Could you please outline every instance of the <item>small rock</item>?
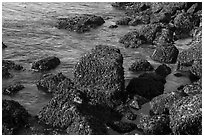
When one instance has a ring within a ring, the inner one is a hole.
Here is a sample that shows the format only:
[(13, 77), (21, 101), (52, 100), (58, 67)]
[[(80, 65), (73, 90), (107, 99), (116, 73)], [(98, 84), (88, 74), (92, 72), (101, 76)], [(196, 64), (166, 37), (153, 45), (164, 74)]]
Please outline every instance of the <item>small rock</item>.
[(12, 61), (8, 60), (2, 60), (2, 66), (9, 70), (21, 70), (24, 68), (20, 65), (16, 64)]
[(15, 85), (11, 85), (3, 89), (3, 94), (6, 95), (12, 95), (16, 94), (16, 93), (26, 87), (22, 86), (24, 85), (18, 84), (13, 84)]
[(124, 17), (116, 21), (116, 25), (128, 25), (128, 24), (132, 19), (129, 17)]
[(37, 61), (32, 64), (32, 69), (33, 69), (40, 71), (46, 71), (56, 68), (60, 63), (60, 62), (59, 58), (52, 56), (48, 57), (43, 59), (41, 59)]
[(150, 71), (154, 69), (153, 67), (147, 60), (143, 59), (136, 59), (134, 63), (132, 64), (131, 65), (129, 69), (131, 71)]
[(110, 25), (109, 28), (117, 28), (119, 26), (117, 25)]
[(2, 49), (8, 48), (7, 47), (2, 41)]
[(2, 67), (2, 78), (11, 78), (12, 76), (8, 70), (9, 69), (3, 66)]
[(150, 101), (149, 100), (141, 96), (137, 95), (136, 95), (133, 97), (134, 98), (129, 101), (128, 102), (129, 106), (134, 109), (138, 110), (141, 109), (141, 106), (146, 103)]

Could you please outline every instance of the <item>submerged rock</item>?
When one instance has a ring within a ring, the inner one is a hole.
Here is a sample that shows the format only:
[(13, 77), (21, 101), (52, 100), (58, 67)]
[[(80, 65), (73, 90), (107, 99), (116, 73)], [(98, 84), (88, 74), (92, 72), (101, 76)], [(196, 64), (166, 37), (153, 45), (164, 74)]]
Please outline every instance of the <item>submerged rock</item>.
[(58, 19), (58, 23), (57, 28), (61, 29), (65, 29), (71, 31), (75, 31), (79, 33), (84, 33), (82, 32), (90, 31), (90, 29), (95, 28), (102, 25), (104, 23), (105, 23), (104, 19), (102, 17), (89, 14), (84, 14), (80, 15), (77, 15), (73, 17), (64, 18), (60, 18)]
[(45, 58), (44, 58), (37, 61), (33, 63), (31, 68), (39, 71), (46, 71), (56, 68), (60, 63), (60, 62), (59, 58), (58, 58), (54, 56), (50, 56)]
[(179, 50), (172, 44), (167, 44), (169, 45), (162, 46), (158, 46), (155, 50), (151, 57), (153, 60), (158, 61), (162, 63), (176, 63), (178, 54), (179, 54)]
[(201, 135), (202, 133), (202, 95), (200, 94), (198, 94), (194, 96), (189, 96), (181, 99), (174, 103), (170, 110), (170, 126), (172, 130), (173, 134), (178, 135)]
[(87, 89), (85, 90), (84, 90), (95, 102), (100, 104), (101, 101), (105, 102), (105, 104), (111, 106), (120, 103), (122, 99), (123, 101), (124, 95), (123, 97), (124, 89), (124, 78), (123, 59), (122, 54), (121, 54), (119, 49), (113, 47), (102, 45), (97, 45), (97, 46), (84, 56), (80, 59), (79, 63), (77, 63), (75, 67), (74, 78), (74, 82), (76, 86), (82, 88)]
[(159, 66), (158, 66), (155, 71), (155, 73), (161, 76), (165, 77), (171, 73), (171, 68), (166, 65), (167, 64), (163, 64)]
[(150, 71), (154, 69), (153, 67), (147, 60), (143, 59), (136, 59), (134, 63), (132, 64), (131, 65), (129, 69), (131, 71)]
[(169, 109), (173, 104), (176, 100), (180, 99), (187, 96), (188, 95), (184, 93), (179, 91), (173, 91), (175, 92), (166, 93), (158, 96), (154, 98), (150, 101), (150, 107), (151, 107), (150, 111), (152, 115), (169, 114)]
[(136, 129), (137, 128), (136, 124), (132, 123), (130, 123), (119, 121), (115, 121), (111, 123), (106, 124), (110, 127), (111, 127), (111, 128), (119, 133), (123, 134), (124, 133), (130, 132)]
[(24, 88), (24, 86), (20, 84), (13, 84), (15, 85), (11, 85), (3, 89), (3, 94), (6, 95), (12, 95), (16, 94), (16, 93)]
[(28, 119), (30, 116), (23, 106), (18, 103), (18, 102), (11, 100), (2, 100), (2, 134), (5, 135), (15, 135), (21, 127), (24, 127), (28, 125)]
[(169, 135), (171, 132), (171, 128), (170, 130), (169, 125), (170, 119), (169, 121), (169, 116), (167, 115), (161, 114), (163, 115), (159, 115), (149, 116), (143, 115), (140, 119), (140, 121), (138, 125), (138, 128), (142, 129), (145, 134), (148, 135)]

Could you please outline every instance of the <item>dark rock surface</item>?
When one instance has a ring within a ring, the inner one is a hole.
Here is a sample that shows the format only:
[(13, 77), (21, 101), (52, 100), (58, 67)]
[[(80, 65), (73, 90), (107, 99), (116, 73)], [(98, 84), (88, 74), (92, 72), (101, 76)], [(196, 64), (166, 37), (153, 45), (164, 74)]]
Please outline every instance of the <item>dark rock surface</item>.
[(12, 76), (9, 71), (8, 68), (7, 68), (3, 66), (2, 67), (2, 78), (8, 78), (12, 77)]
[(37, 61), (33, 63), (32, 64), (32, 69), (34, 69), (40, 71), (48, 71), (57, 67), (60, 63), (60, 62), (59, 58), (58, 58), (54, 56), (50, 56), (45, 58), (44, 58)]
[(131, 65), (129, 68), (130, 71), (150, 71), (154, 69), (153, 67), (147, 60), (143, 59), (136, 59), (134, 63), (132, 64)]
[(92, 29), (102, 25), (104, 23), (105, 23), (104, 19), (102, 17), (89, 14), (83, 14), (81, 15), (77, 15), (73, 17), (64, 18), (60, 18), (58, 19), (58, 23), (57, 28), (61, 29), (65, 29), (71, 31), (75, 31), (79, 33), (84, 33), (82, 32), (90, 31)]
[(127, 92), (127, 94), (131, 96), (134, 95), (138, 95), (144, 97), (148, 99), (151, 99), (163, 93), (164, 89), (164, 87), (165, 79), (161, 78), (161, 76), (157, 76), (156, 74), (147, 74), (143, 75), (139, 76), (141, 77), (131, 79), (131, 80), (126, 88)]
[(158, 46), (155, 50), (151, 57), (153, 60), (163, 63), (176, 63), (178, 54), (179, 54), (179, 50), (173, 45), (171, 44), (167, 44), (169, 45), (162, 46)]
[(2, 100), (2, 134), (5, 135), (12, 135), (17, 133), (20, 128), (28, 125), (28, 119), (30, 115), (28, 113), (23, 106), (21, 106), (18, 102), (11, 100)]
[(109, 28), (113, 29), (114, 28), (118, 28), (118, 25), (110, 25)]
[(138, 128), (142, 129), (145, 134), (148, 135), (169, 135), (171, 133), (171, 129), (169, 127), (169, 116), (167, 115), (159, 115), (149, 116), (143, 115), (140, 119), (140, 124), (139, 122)]
[(121, 134), (125, 133), (130, 132), (137, 128), (136, 124), (132, 123), (130, 123), (119, 121), (115, 121), (111, 123), (106, 124), (110, 127), (111, 127), (111, 128), (119, 133), (123, 133)]
[(2, 67), (4, 67), (9, 70), (22, 70), (23, 68), (21, 65), (17, 64), (16, 65), (13, 61), (7, 60), (2, 60)]
[(188, 95), (184, 93), (179, 91), (175, 91), (175, 92), (166, 93), (158, 96), (154, 98), (150, 101), (150, 105), (151, 109), (150, 110), (151, 114), (155, 115), (166, 114), (168, 115), (169, 113), (169, 109), (175, 101)]
[(171, 68), (166, 65), (167, 64), (163, 64), (159, 66), (155, 69), (155, 73), (161, 76), (165, 77), (171, 73)]
[(87, 89), (86, 91), (89, 96), (97, 103), (101, 103), (99, 102), (103, 101), (110, 106), (120, 103), (121, 99), (125, 97), (123, 96), (124, 90), (124, 78), (123, 59), (122, 54), (121, 54), (119, 49), (113, 47), (102, 45), (97, 45), (97, 46), (84, 56), (80, 59), (79, 63), (76, 64), (75, 69), (74, 76), (74, 80), (76, 87)]
[(8, 48), (7, 47), (2, 41), (2, 49)]
[(131, 20), (131, 18), (129, 17), (124, 17), (116, 21), (116, 25), (128, 25), (128, 24)]
[(133, 98), (128, 101), (128, 105), (132, 108), (137, 110), (141, 109), (141, 106), (146, 103), (150, 101), (149, 100), (143, 97), (138, 95), (135, 95), (132, 97), (129, 98)]
[(202, 133), (202, 95), (200, 94), (198, 94), (194, 96), (189, 96), (181, 99), (174, 103), (170, 110), (170, 126), (172, 130), (173, 134), (178, 135), (201, 135)]
[(3, 89), (2, 93), (5, 95), (12, 95), (16, 94), (16, 93), (24, 88), (24, 86), (20, 84), (13, 84), (15, 85), (11, 85)]

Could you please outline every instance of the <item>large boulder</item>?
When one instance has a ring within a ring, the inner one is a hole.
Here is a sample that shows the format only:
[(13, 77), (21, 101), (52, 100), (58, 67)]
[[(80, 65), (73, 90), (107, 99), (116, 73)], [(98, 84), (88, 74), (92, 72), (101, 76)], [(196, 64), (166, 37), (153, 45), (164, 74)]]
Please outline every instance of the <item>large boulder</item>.
[(119, 39), (119, 43), (125, 44), (124, 45), (127, 49), (128, 47), (133, 48), (137, 48), (141, 45), (145, 43), (145, 39), (142, 35), (141, 37), (137, 31), (131, 31), (133, 32), (129, 32)]
[(50, 73), (48, 74), (44, 74), (42, 77), (36, 84), (39, 89), (41, 89), (46, 92), (51, 93), (56, 93), (58, 89), (58, 85), (62, 82), (66, 80), (67, 81), (70, 83), (66, 83), (68, 87), (68, 84), (71, 88), (73, 85), (73, 84), (70, 79), (69, 79), (66, 77), (61, 73), (56, 74), (56, 75)]
[(155, 69), (155, 73), (161, 76), (165, 77), (171, 73), (171, 68), (165, 64), (163, 64), (159, 66)]
[(173, 104), (170, 110), (170, 126), (172, 130), (173, 134), (178, 135), (201, 135), (202, 133), (202, 94), (198, 94), (194, 96), (188, 96), (177, 101)]
[(17, 134), (17, 133), (19, 129), (28, 125), (28, 119), (30, 116), (25, 108), (17, 102), (12, 100), (2, 100), (2, 134), (6, 135), (10, 135)]
[(82, 88), (86, 89), (87, 93), (94, 100), (98, 103), (100, 103), (99, 99), (100, 100), (103, 100), (107, 105), (111, 106), (120, 102), (123, 97), (124, 89), (124, 78), (123, 59), (122, 54), (121, 54), (119, 49), (113, 47), (102, 45), (98, 45), (88, 53), (82, 57), (78, 63), (76, 64), (74, 74), (74, 82), (76, 86)]
[(153, 60), (163, 63), (176, 63), (178, 54), (179, 54), (179, 50), (172, 44), (165, 44), (167, 45), (159, 46), (157, 47), (153, 53), (151, 57)]
[(3, 88), (2, 94), (3, 93), (5, 95), (12, 95), (16, 94), (16, 93), (24, 88), (24, 86), (20, 84), (13, 84), (15, 85), (10, 85), (7, 87)]
[(143, 59), (136, 59), (134, 63), (132, 64), (131, 65), (129, 69), (131, 71), (150, 71), (154, 69), (153, 67), (147, 60)]
[(145, 115), (141, 116), (138, 126), (138, 128), (142, 129), (144, 133), (144, 134), (149, 135), (169, 135), (171, 133), (171, 129), (169, 127), (169, 116), (167, 115), (162, 114), (162, 115), (149, 116)]
[(90, 29), (95, 28), (102, 25), (104, 23), (105, 23), (104, 19), (102, 17), (89, 14), (84, 14), (80, 15), (77, 15), (73, 17), (64, 18), (60, 18), (58, 19), (58, 23), (57, 28), (61, 29), (65, 29), (71, 31), (75, 31), (79, 33), (86, 32), (86, 31), (90, 31)]
[(50, 56), (45, 58), (44, 58), (34, 62), (33, 64), (32, 62), (32, 67), (30, 68), (40, 71), (46, 71), (56, 68), (60, 63), (60, 62), (59, 58), (58, 58), (54, 56)]
[(126, 86), (127, 94), (131, 96), (138, 95), (146, 98), (150, 100), (156, 96), (157, 96), (163, 93), (164, 89), (165, 79), (162, 77), (153, 73), (149, 74), (144, 74), (136, 78), (131, 79), (127, 87)]
[(173, 92), (167, 93), (166, 93), (158, 96), (154, 98), (150, 101), (150, 114), (154, 115), (167, 114), (168, 116), (169, 112), (169, 109), (175, 101), (183, 97), (187, 96), (188, 95), (182, 92), (176, 91)]

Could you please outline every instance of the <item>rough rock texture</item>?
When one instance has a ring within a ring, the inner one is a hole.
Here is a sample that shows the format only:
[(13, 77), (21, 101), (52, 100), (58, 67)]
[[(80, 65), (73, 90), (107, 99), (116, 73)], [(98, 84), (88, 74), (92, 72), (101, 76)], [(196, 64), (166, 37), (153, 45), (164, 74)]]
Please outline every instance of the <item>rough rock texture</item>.
[(194, 61), (190, 70), (191, 73), (195, 76), (199, 78), (203, 77), (202, 76), (202, 59), (197, 59), (199, 60), (194, 60)]
[(105, 23), (104, 19), (102, 17), (89, 14), (84, 14), (80, 15), (77, 15), (73, 17), (64, 18), (60, 18), (58, 19), (58, 23), (57, 28), (61, 29), (65, 29), (71, 31), (75, 31), (79, 33), (83, 33), (84, 32), (89, 31), (93, 28), (95, 28), (102, 25), (104, 23)]
[(185, 85), (182, 90), (186, 93), (190, 95), (202, 94), (202, 78), (199, 79), (199, 80), (190, 84)]
[(74, 85), (73, 84), (70, 79), (67, 78), (61, 73), (56, 74), (56, 75), (50, 73), (48, 74), (43, 75), (41, 79), (36, 83), (37, 87), (45, 91), (46, 92), (50, 93), (54, 93), (58, 91), (55, 90), (58, 90), (58, 86), (61, 82), (65, 81), (65, 80), (69, 82), (67, 86), (69, 85), (70, 87)]
[(169, 114), (169, 109), (175, 101), (183, 97), (187, 96), (188, 95), (184, 93), (179, 91), (175, 91), (175, 92), (166, 93), (158, 96), (152, 99), (150, 103), (151, 111), (150, 109), (151, 114), (156, 115), (165, 114)]
[(181, 99), (174, 103), (170, 110), (170, 126), (172, 130), (173, 134), (178, 135), (201, 135), (202, 133), (202, 95), (200, 94), (198, 94), (194, 96), (189, 96)]
[(158, 46), (155, 50), (151, 57), (153, 60), (158, 61), (162, 63), (176, 63), (178, 54), (179, 54), (179, 50), (173, 45), (171, 44), (167, 44), (169, 45), (162, 46)]
[(7, 47), (2, 41), (2, 49), (8, 48)]
[(141, 75), (137, 78), (135, 78), (131, 79), (127, 87), (126, 86), (127, 94), (131, 95), (130, 96), (134, 95), (138, 95), (144, 97), (148, 99), (151, 99), (163, 93), (164, 88), (164, 84), (166, 81), (161, 76), (154, 74), (143, 74), (145, 75)]
[(165, 77), (171, 73), (171, 68), (166, 65), (167, 64), (163, 64), (159, 66), (155, 69), (155, 73), (161, 76)]
[(122, 114), (120, 115), (128, 120), (132, 120), (130, 121), (135, 120), (136, 120), (137, 116), (138, 115), (134, 114), (126, 104), (122, 104), (118, 106), (117, 106), (115, 110), (117, 111), (115, 112), (119, 112), (117, 113)]
[(134, 16), (130, 22), (129, 21), (128, 25), (133, 26), (135, 26), (143, 24), (149, 24), (150, 23), (150, 19), (149, 15), (138, 15)]
[(12, 76), (9, 71), (8, 68), (7, 68), (3, 66), (2, 67), (2, 78), (8, 78), (12, 77)]
[(153, 40), (153, 44), (160, 46), (162, 46), (166, 44), (167, 43), (173, 43), (173, 31), (171, 29), (167, 28), (164, 28), (160, 31), (162, 32), (158, 32), (154, 41)]
[(149, 100), (143, 97), (138, 95), (135, 95), (132, 97), (129, 98), (133, 98), (128, 101), (128, 105), (132, 108), (138, 110), (140, 109), (142, 105), (148, 102), (149, 102)]
[(124, 17), (116, 21), (116, 25), (128, 25), (128, 24), (131, 20), (131, 18), (129, 17)]
[(129, 32), (119, 39), (119, 42), (123, 44), (124, 44), (124, 45), (127, 49), (128, 47), (133, 48), (137, 48), (141, 45), (145, 43), (145, 39), (142, 35), (141, 37), (137, 31), (131, 31), (133, 32)]
[(4, 67), (9, 70), (21, 70), (24, 68), (20, 65), (16, 64), (12, 61), (8, 60), (2, 60), (2, 67)]
[(49, 57), (44, 58), (37, 61), (32, 64), (32, 69), (34, 69), (40, 71), (46, 71), (56, 68), (60, 63), (60, 62), (59, 58), (53, 56), (49, 56)]
[(129, 69), (131, 71), (150, 71), (154, 69), (153, 67), (147, 60), (143, 59), (136, 59), (134, 63), (132, 64), (131, 65)]
[(112, 105), (120, 103), (121, 99), (122, 97), (123, 99), (124, 87), (124, 78), (123, 59), (122, 54), (121, 54), (119, 49), (113, 47), (102, 45), (98, 45), (93, 49), (92, 49), (90, 53), (88, 53), (80, 59), (79, 63), (76, 64), (75, 69), (74, 76), (74, 80), (76, 87), (87, 89), (87, 93), (91, 97), (98, 103), (100, 103), (100, 101), (104, 101), (107, 105), (112, 106)]
[(130, 123), (119, 121), (115, 121), (111, 123), (106, 124), (110, 127), (111, 127), (111, 128), (119, 133), (125, 133), (130, 132), (136, 129), (137, 128), (136, 124), (132, 123)]
[(24, 88), (24, 86), (20, 84), (13, 84), (15, 85), (11, 85), (5, 88), (4, 88), (2, 93), (5, 95), (13, 95)]
[(141, 117), (140, 120), (138, 127), (138, 128), (142, 129), (145, 134), (148, 135), (167, 135), (171, 133), (171, 129), (169, 127), (169, 116), (167, 115), (163, 115), (147, 116), (145, 115)]
[(2, 132), (3, 135), (7, 135), (16, 134), (19, 129), (20, 128), (26, 126), (28, 123), (28, 117), (30, 116), (23, 106), (21, 106), (18, 102), (11, 100), (2, 100)]
[(150, 19), (151, 21), (149, 22), (154, 23), (159, 23), (160, 22), (165, 23), (169, 23), (171, 19), (171, 17), (170, 13), (164, 12), (158, 12), (160, 13), (156, 13), (152, 14), (150, 18), (152, 19)]

